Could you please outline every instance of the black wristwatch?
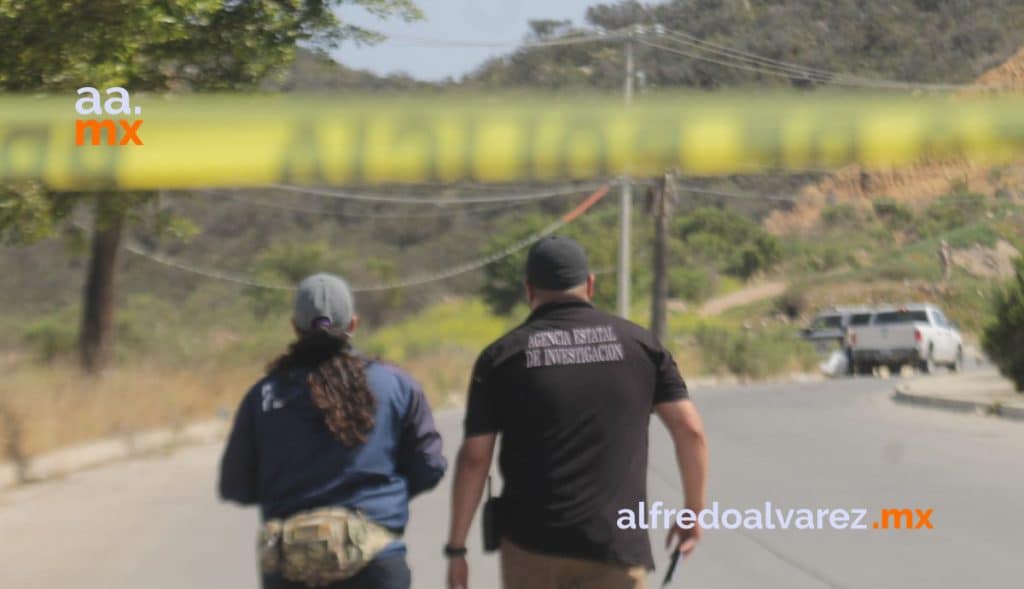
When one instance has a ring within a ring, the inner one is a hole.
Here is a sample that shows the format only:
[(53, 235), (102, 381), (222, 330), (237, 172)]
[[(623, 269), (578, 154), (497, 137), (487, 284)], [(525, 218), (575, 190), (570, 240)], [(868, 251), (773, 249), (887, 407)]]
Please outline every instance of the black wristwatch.
[(450, 545), (445, 545), (443, 551), (444, 556), (447, 558), (458, 558), (465, 557), (467, 553), (467, 547), (454, 547)]

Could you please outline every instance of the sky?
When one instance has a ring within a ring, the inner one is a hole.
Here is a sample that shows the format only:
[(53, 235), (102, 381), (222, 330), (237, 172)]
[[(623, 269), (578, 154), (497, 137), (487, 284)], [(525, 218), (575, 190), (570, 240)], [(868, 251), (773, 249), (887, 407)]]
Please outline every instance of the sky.
[[(396, 19), (381, 21), (355, 6), (344, 6), (337, 11), (342, 19), (395, 37), (374, 46), (362, 47), (347, 42), (331, 53), (334, 58), (347, 66), (383, 74), (403, 72), (424, 80), (439, 80), (449, 76), (456, 77), (469, 72), (489, 57), (508, 53), (522, 40), (528, 29), (528, 21), (538, 19), (570, 19), (577, 25), (582, 24), (586, 7), (602, 2), (598, 0), (416, 0), (425, 16), (424, 20), (408, 24)], [(454, 41), (489, 44), (508, 44), (500, 47), (437, 46), (425, 41)]]

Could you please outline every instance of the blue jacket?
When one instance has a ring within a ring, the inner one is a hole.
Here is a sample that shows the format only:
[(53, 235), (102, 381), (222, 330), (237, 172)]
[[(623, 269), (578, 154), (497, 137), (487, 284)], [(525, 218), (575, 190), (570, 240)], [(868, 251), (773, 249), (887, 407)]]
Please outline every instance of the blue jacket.
[(448, 464), (442, 454), (442, 442), (421, 388), (408, 375), (395, 367), (372, 361), (365, 367), (368, 384), (377, 401), (375, 421), (365, 444), (348, 448), (332, 436), (319, 409), (314, 406), (304, 379), (286, 379), (271, 375), (258, 382), (241, 401), (222, 461), (219, 487), (222, 498), (244, 504), (260, 504), (264, 519), (287, 517), (299, 511), (326, 506), (342, 506), (359, 511), (398, 534), (403, 532), (408, 520), (408, 499), (434, 487), (442, 477)]

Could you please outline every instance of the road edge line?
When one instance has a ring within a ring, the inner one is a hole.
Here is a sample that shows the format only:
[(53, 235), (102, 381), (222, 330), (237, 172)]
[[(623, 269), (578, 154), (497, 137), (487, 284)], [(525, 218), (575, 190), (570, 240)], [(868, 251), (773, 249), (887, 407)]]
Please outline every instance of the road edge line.
[(1012, 407), (1007, 407), (997, 403), (986, 403), (926, 395), (908, 392), (906, 385), (898, 385), (891, 396), (892, 401), (896, 403), (938, 409), (960, 413), (972, 413), (1015, 421), (1024, 421), (1024, 408)]

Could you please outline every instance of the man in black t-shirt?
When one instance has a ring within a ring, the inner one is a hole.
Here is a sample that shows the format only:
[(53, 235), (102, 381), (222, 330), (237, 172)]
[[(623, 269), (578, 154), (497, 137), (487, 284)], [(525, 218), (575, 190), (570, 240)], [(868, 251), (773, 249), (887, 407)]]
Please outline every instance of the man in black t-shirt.
[[(594, 285), (583, 250), (572, 239), (550, 236), (533, 245), (527, 259), (526, 290), (532, 312), (526, 321), (485, 349), (474, 366), (465, 419), (465, 437), (458, 457), (453, 492), (450, 536), (444, 552), (450, 558), (448, 588), (469, 589), (465, 545), (470, 524), (480, 501), (498, 433), (502, 438), (499, 462), (504, 484), (497, 515), (501, 537), (502, 580), (504, 589), (542, 589), (569, 586), (632, 589), (645, 587), (646, 571), (654, 567), (649, 540), (645, 529), (620, 529), (617, 518), (621, 509), (637, 510), (646, 499), (649, 418), (654, 410), (672, 433), (685, 493), (685, 506), (698, 513), (703, 508), (707, 456), (702, 424), (672, 357), (650, 332), (624, 319), (599, 311), (590, 304)], [(687, 555), (700, 538), (700, 528), (673, 528), (665, 542)]]

